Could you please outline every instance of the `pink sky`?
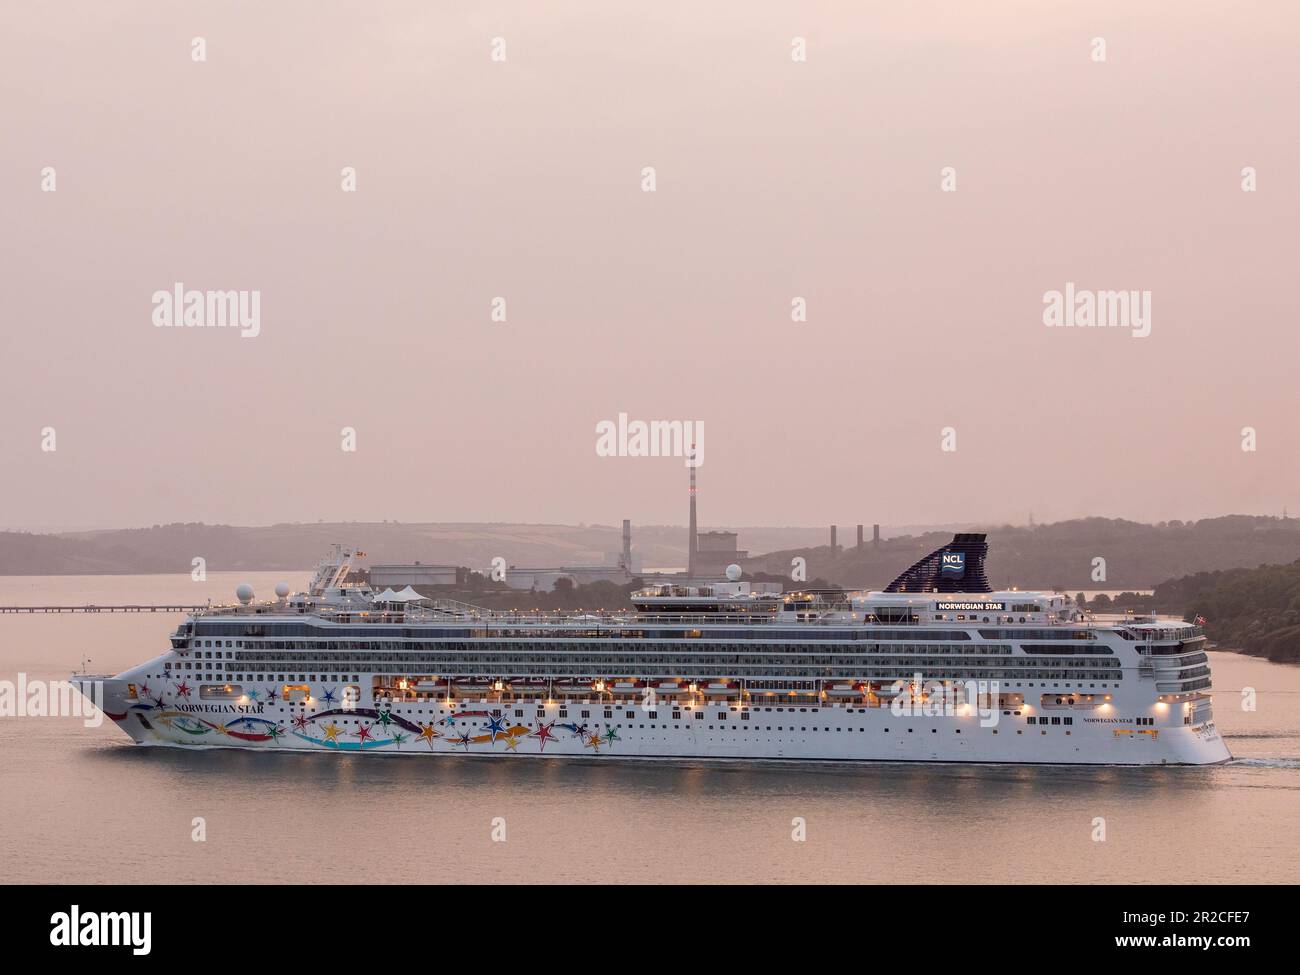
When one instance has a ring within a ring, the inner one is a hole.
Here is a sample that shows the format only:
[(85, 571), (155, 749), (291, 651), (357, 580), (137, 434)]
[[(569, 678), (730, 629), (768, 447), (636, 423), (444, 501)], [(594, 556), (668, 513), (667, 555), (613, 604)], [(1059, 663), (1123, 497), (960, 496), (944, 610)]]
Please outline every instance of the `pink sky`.
[[(0, 259), (4, 277), (0, 441), (5, 527), (344, 519), (683, 522), (685, 473), (680, 459), (598, 458), (595, 423), (618, 417), (703, 420), (708, 432), (700, 495), (703, 524), (921, 523), (1108, 515), (1153, 520), (1298, 510), (1296, 223), (1300, 213), (1300, 18), (1294, 5), (1187, 3), (590, 3), (9, 3), (0, 8)], [(262, 333), (153, 327), (151, 295), (179, 281), (198, 289), (260, 289)], [(1152, 292), (1152, 334), (1042, 326), (1043, 293), (1066, 285)], [(358, 193), (340, 191), (341, 167), (357, 167)], [(508, 323), (488, 320), (495, 295), (508, 300)], [(808, 322), (790, 322), (792, 297), (808, 299)], [(957, 193), (939, 191), (942, 167), (957, 168)], [(808, 62), (790, 61), (792, 37), (807, 37)], [(641, 192), (641, 167), (657, 168), (657, 192)], [(40, 192), (43, 166), (57, 169), (57, 193)], [(942, 427), (957, 428), (957, 452), (940, 451)], [(1258, 430), (1258, 451), (1240, 450), (1242, 426)], [(357, 452), (339, 450), (342, 427), (357, 429)], [(506, 38), (507, 62), (489, 60), (492, 37)], [(207, 39), (207, 63), (190, 60), (193, 36)], [(1258, 192), (1241, 192), (1244, 166), (1257, 168)], [(1089, 57), (1096, 36), (1107, 39), (1106, 63)], [(40, 450), (45, 426), (56, 428), (57, 451)]]

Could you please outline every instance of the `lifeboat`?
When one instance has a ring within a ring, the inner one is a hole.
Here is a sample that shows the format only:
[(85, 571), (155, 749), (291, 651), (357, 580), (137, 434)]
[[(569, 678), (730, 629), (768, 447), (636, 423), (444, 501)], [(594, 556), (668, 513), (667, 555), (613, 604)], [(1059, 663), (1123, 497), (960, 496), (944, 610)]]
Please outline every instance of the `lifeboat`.
[(532, 696), (540, 696), (546, 694), (548, 687), (548, 683), (545, 679), (529, 678), (522, 678), (518, 679), (512, 679), (508, 682), (507, 689), (515, 695)]
[(559, 696), (580, 697), (590, 697), (595, 696), (591, 681), (567, 679), (553, 682), (554, 693)]
[(637, 695), (641, 694), (646, 686), (646, 683), (642, 681), (626, 680), (611, 681), (606, 683), (606, 691), (615, 695)]
[(463, 678), (453, 681), (453, 687), (458, 696), (479, 696), (486, 695), (492, 688), (492, 681), (485, 678)]
[(739, 684), (734, 681), (712, 680), (698, 682), (699, 693), (707, 697), (738, 697), (740, 693)]
[(793, 702), (816, 696), (817, 692), (813, 689), (797, 689), (793, 690), (787, 687), (774, 686), (757, 683), (751, 683), (746, 686), (746, 690), (752, 697), (763, 696), (777, 703), (785, 701)]
[(864, 684), (853, 682), (835, 682), (825, 688), (825, 694), (828, 698), (843, 699), (850, 699), (862, 697), (868, 693), (868, 689)]
[(652, 682), (652, 689), (656, 695), (665, 696), (670, 696), (685, 695), (691, 693), (688, 687), (683, 686), (680, 681), (673, 680), (665, 681)]

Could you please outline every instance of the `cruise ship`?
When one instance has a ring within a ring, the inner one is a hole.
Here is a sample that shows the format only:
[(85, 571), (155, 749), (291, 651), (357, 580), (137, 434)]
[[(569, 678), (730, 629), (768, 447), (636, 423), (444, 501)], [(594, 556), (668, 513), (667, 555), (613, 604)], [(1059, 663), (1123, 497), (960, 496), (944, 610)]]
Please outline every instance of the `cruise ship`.
[(992, 591), (985, 577), (986, 535), (965, 532), (907, 569), (881, 592), (783, 592), (779, 585), (745, 582), (734, 565), (719, 582), (650, 586), (632, 595), (635, 609), (623, 613), (533, 614), (502, 612), (351, 581), (353, 554), (340, 548), (319, 565), (307, 591), (293, 595), (282, 583), (271, 600), (257, 601), (249, 586), (239, 586), (237, 603), (196, 612), (177, 627), (165, 652), (118, 676), (74, 676), (88, 695), (94, 683), (106, 714), (135, 742), (147, 745), (332, 753), (491, 756), (508, 760), (550, 758), (667, 758), (1127, 765), (1212, 764), (1231, 758), (1213, 720), (1206, 638), (1198, 626), (1175, 619), (1145, 616), (1094, 617), (1061, 592)]

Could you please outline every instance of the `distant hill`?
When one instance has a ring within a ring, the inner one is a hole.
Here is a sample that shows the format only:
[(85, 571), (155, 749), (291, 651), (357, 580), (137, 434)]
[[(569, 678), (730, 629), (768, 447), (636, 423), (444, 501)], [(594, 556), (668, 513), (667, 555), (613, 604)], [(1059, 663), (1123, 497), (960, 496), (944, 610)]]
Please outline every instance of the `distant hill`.
[[(990, 548), (986, 571), (994, 588), (1062, 588), (1073, 592), (1087, 590), (1149, 589), (1164, 580), (1200, 572), (1292, 562), (1300, 557), (1300, 519), (1250, 516), (1227, 516), (1193, 522), (1170, 522), (1153, 525), (1113, 519), (1089, 518), (1036, 526), (990, 526), (970, 529), (988, 532)], [(890, 538), (858, 549), (851, 544), (833, 553), (828, 546), (778, 551), (747, 560), (745, 570), (788, 575), (793, 556), (806, 557), (808, 573), (831, 579), (848, 588), (883, 588), (909, 565), (952, 539), (949, 532), (933, 532), (921, 535)], [(1093, 558), (1106, 560), (1106, 576), (1102, 582), (1093, 579)]]
[(1224, 647), (1278, 662), (1300, 663), (1300, 560), (1286, 565), (1266, 565), (1255, 568), (1200, 573), (1162, 583), (1155, 590), (1155, 605), (1166, 608), (1177, 607), (1188, 620), (1202, 615), (1207, 621), (1206, 630), (1211, 640)]
[[(335, 542), (364, 549), (371, 562), (446, 564), (483, 568), (498, 554), (514, 565), (537, 567), (601, 563), (621, 546), (621, 526), (592, 525), (354, 522), (238, 527), (197, 523), (162, 525), (149, 528), (40, 534), (0, 531), (0, 575), (189, 572), (194, 557), (203, 556), (209, 570), (303, 570), (315, 564)], [(1288, 564), (1300, 558), (1300, 519), (1229, 516), (1196, 522), (1148, 524), (1097, 518), (1034, 526), (969, 526), (989, 533), (988, 577), (994, 586), (1078, 590), (1150, 589), (1162, 581), (1203, 572)], [(738, 528), (741, 547), (757, 553), (770, 544), (775, 550), (745, 560), (745, 571), (789, 578), (791, 557), (806, 557), (809, 578), (819, 577), (848, 588), (881, 588), (913, 562), (951, 539), (950, 530), (883, 538), (878, 546), (828, 548), (826, 529), (802, 527)], [(685, 564), (686, 532), (681, 526), (634, 526), (633, 543), (644, 569), (679, 567)], [(1092, 580), (1092, 559), (1106, 558), (1106, 580)]]
[[(499, 555), (514, 565), (538, 567), (603, 563), (606, 554), (621, 549), (621, 526), (490, 523), (404, 523), (378, 522), (283, 524), (260, 527), (237, 527), (194, 523), (157, 525), (150, 528), (52, 533), (0, 532), (0, 575), (26, 575), (190, 572), (192, 558), (202, 556), (210, 570), (301, 570), (314, 565), (335, 542), (365, 550), (371, 563), (421, 563), (484, 567)], [(678, 526), (642, 526), (633, 524), (633, 547), (647, 569), (682, 566), (686, 560), (686, 528)], [(826, 529), (802, 527), (738, 528), (743, 543), (758, 549), (810, 543), (823, 537)]]

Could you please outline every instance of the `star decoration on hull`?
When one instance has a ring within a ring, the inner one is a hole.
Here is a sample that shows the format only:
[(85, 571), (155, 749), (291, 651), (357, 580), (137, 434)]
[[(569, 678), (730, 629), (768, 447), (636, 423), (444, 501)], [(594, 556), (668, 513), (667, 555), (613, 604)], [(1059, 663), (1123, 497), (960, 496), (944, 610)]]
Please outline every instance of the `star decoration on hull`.
[(324, 740), (326, 742), (332, 741), (338, 744), (338, 737), (344, 730), (332, 722), (323, 728)]
[(433, 723), (426, 725), (421, 724), (420, 729), (419, 738), (426, 741), (431, 749), (433, 748), (434, 739), (441, 737), (440, 733), (436, 730)]
[(175, 687), (175, 691), (176, 697), (188, 700), (192, 690), (186, 682), (183, 681)]
[(549, 740), (555, 740), (552, 730), (554, 722), (548, 724), (544, 724), (539, 726), (537, 730), (531, 733), (530, 737), (536, 737), (540, 739), (539, 750), (544, 751), (545, 744)]
[(500, 718), (491, 718), (486, 727), (491, 742), (495, 744), (498, 737), (505, 737), (507, 733), (504, 724), (504, 719)]

